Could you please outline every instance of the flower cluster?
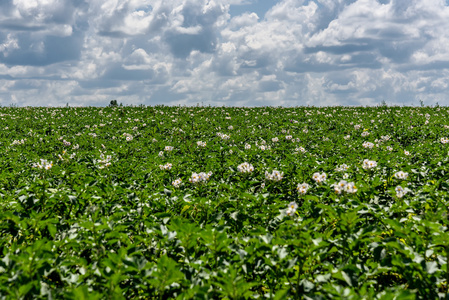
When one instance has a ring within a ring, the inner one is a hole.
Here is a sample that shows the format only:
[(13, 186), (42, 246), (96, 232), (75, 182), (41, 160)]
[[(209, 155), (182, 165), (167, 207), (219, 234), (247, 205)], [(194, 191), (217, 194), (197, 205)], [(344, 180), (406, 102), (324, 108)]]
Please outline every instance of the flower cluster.
[(338, 172), (343, 172), (348, 170), (349, 168), (349, 166), (345, 164), (343, 164), (339, 166), (334, 170)]
[(204, 146), (205, 148), (207, 143), (202, 141), (197, 141), (196, 145), (197, 143), (197, 146), (202, 147), (204, 148)]
[(19, 140), (14, 140), (11, 145), (20, 145), (25, 143), (26, 139), (23, 139)]
[(162, 170), (171, 170), (172, 166), (172, 165), (171, 163), (167, 163), (164, 165), (159, 165), (159, 168)]
[(243, 163), (237, 166), (237, 170), (241, 173), (250, 173), (254, 171), (254, 167), (250, 164), (246, 162)]
[(367, 170), (375, 168), (377, 166), (377, 162), (375, 161), (373, 161), (366, 159), (363, 162), (363, 166), (362, 164), (363, 169)]
[(337, 194), (341, 194), (342, 192), (349, 193), (355, 193), (357, 192), (357, 188), (354, 183), (355, 182), (348, 182), (344, 180), (342, 180), (337, 184), (335, 184), (333, 185), (335, 193)]
[(276, 170), (272, 170), (274, 171), (270, 174), (267, 170), (265, 173), (265, 178), (270, 181), (274, 181), (277, 182), (282, 180), (283, 178), (283, 172), (280, 172)]
[(301, 183), (303, 184), (298, 184), (296, 189), (299, 193), (299, 194), (303, 195), (307, 193), (307, 192), (310, 187), (307, 183)]
[(173, 151), (174, 147), (172, 146), (165, 146), (164, 150), (168, 152)]
[(362, 132), (361, 136), (364, 137), (368, 136), (369, 135), (371, 134), (367, 131), (363, 131), (365, 132)]
[(182, 179), (180, 178), (177, 179), (172, 182), (172, 185), (176, 188), (177, 188), (181, 185), (182, 181)]
[(301, 147), (295, 148), (295, 151), (298, 152), (305, 153), (306, 152), (305, 148)]
[(441, 143), (442, 143), (444, 144), (449, 143), (449, 139), (446, 137), (444, 137), (440, 139)]
[(201, 183), (201, 182), (205, 182), (209, 179), (212, 174), (211, 170), (210, 172), (206, 173), (204, 172), (196, 173), (194, 172), (189, 179), (189, 183), (190, 182), (194, 184)]
[(407, 194), (408, 191), (400, 186), (398, 186), (395, 188), (396, 194), (396, 195), (398, 198), (402, 198), (403, 196)]
[(408, 178), (408, 173), (401, 171), (397, 172), (394, 175), (394, 176), (396, 179), (405, 180)]
[(361, 145), (365, 148), (369, 148), (370, 149), (374, 147), (374, 144), (370, 142), (365, 142)]
[(100, 155), (100, 159), (95, 161), (95, 162), (98, 166), (99, 169), (104, 169), (102, 168), (109, 167), (111, 164), (112, 156), (110, 155), (105, 156), (102, 152)]
[(317, 172), (312, 175), (313, 180), (318, 183), (322, 183), (326, 181), (327, 177), (328, 176), (324, 173), (321, 173), (321, 174)]
[(230, 138), (230, 136), (229, 135), (218, 132), (217, 135), (218, 136), (224, 140), (229, 140)]
[(53, 166), (53, 162), (52, 161), (48, 161), (45, 159), (40, 159), (40, 162), (38, 163), (33, 163), (32, 167), (35, 168), (43, 169), (48, 170)]

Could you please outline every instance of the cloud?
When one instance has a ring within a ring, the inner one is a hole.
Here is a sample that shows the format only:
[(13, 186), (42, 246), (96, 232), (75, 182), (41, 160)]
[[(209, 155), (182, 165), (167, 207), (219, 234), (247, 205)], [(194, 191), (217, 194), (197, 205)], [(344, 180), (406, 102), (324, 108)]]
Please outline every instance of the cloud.
[(11, 101), (19, 105), (40, 104), (104, 105), (117, 98), (121, 103), (170, 104), (259, 105), (373, 105), (385, 101), (397, 104), (410, 104), (418, 99), (448, 104), (449, 78), (449, 8), (447, 1), (437, 0), (283, 0), (270, 2), (235, 0), (70, 0), (6, 0), (0, 2), (0, 100), (2, 105)]
[[(75, 33), (67, 37), (48, 35), (41, 38), (38, 34), (37, 38), (33, 33), (26, 32), (22, 33), (16, 34), (13, 42), (7, 39), (6, 43), (3, 43), (4, 49), (0, 55), (0, 62), (9, 65), (26, 65), (43, 66), (59, 62), (79, 59), (81, 54), (82, 41), (83, 35), (80, 33)], [(14, 50), (10, 51), (12, 47)]]

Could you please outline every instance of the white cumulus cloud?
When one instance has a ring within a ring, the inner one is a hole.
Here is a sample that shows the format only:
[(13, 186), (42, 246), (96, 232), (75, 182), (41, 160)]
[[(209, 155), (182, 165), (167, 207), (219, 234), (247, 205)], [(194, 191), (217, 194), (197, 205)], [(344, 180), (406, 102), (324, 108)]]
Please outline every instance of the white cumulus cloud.
[[(449, 73), (449, 4), (443, 0), (281, 0), (270, 3), (247, 0), (91, 0), (9, 0), (0, 2), (0, 104), (37, 105), (107, 105), (110, 99), (116, 99), (125, 104), (164, 104), (261, 105), (375, 105), (384, 100), (392, 104), (419, 104), (419, 99), (429, 103), (448, 104)], [(235, 13), (235, 7), (244, 7), (241, 13)]]

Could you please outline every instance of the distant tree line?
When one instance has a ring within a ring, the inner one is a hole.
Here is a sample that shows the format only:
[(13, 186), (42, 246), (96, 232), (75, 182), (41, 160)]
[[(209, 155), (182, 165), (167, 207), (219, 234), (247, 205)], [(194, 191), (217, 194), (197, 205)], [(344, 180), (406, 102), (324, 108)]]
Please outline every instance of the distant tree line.
[(109, 107), (113, 107), (122, 106), (124, 105), (122, 103), (118, 104), (117, 101), (118, 100), (111, 100), (109, 106)]

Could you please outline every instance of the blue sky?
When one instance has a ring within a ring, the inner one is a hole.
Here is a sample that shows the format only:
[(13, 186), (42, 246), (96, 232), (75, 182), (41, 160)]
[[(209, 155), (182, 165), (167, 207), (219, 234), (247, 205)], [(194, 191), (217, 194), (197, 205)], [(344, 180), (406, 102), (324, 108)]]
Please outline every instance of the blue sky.
[(377, 105), (384, 101), (391, 105), (420, 105), (420, 100), (429, 105), (449, 105), (449, 30), (449, 4), (446, 0), (222, 0), (1, 0), (0, 5), (0, 105), (76, 106), (105, 106), (113, 99), (124, 104), (207, 105), (230, 106)]

